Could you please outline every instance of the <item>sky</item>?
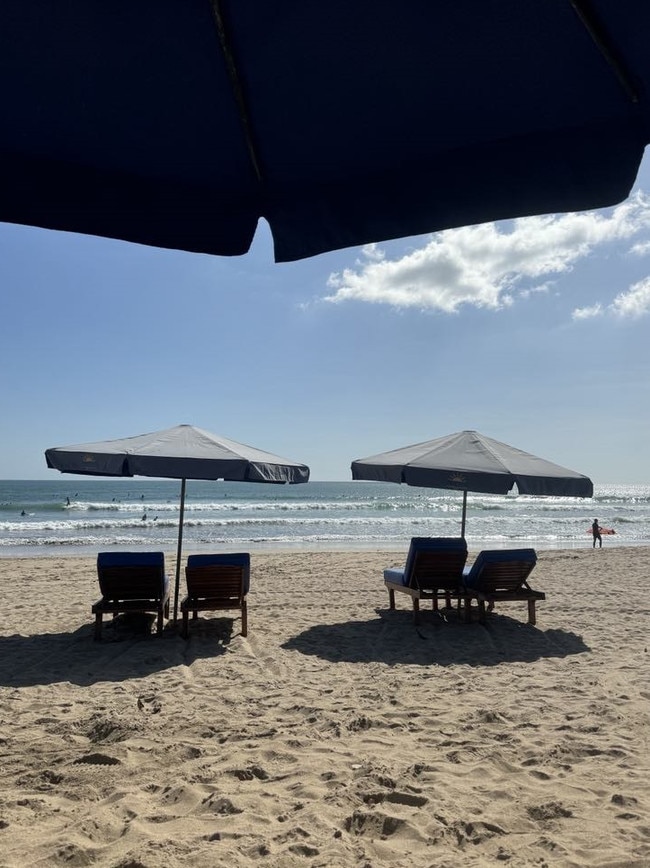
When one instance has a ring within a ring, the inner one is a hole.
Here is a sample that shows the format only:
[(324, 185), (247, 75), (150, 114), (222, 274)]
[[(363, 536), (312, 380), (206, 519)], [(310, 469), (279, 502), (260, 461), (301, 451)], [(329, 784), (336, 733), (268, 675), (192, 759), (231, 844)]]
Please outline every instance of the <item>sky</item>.
[(274, 264), (269, 228), (262, 223), (249, 254), (232, 258), (168, 251), (124, 242), (0, 223), (0, 435), (0, 479), (56, 479), (60, 474), (45, 467), (45, 448), (131, 436), (186, 423), (309, 465), (312, 480), (350, 480), (350, 461), (469, 428), (590, 476), (594, 483), (650, 483), (650, 155), (646, 155), (630, 197), (614, 208), (485, 224), (334, 252), (294, 263)]

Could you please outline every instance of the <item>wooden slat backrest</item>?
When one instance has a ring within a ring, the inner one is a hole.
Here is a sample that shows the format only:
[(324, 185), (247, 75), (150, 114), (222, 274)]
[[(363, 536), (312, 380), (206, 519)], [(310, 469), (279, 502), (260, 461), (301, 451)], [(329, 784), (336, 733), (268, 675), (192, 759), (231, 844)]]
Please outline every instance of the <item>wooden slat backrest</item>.
[(186, 578), (189, 597), (199, 599), (241, 599), (244, 595), (244, 587), (245, 569), (242, 565), (224, 564), (209, 564), (211, 565), (191, 566), (186, 566)]
[(414, 555), (414, 560), (409, 583), (410, 587), (424, 589), (455, 589), (461, 584), (463, 568), (468, 554), (463, 550), (441, 550), (437, 551), (433, 550), (416, 551)]
[(164, 572), (159, 566), (144, 565), (138, 566), (125, 565), (123, 566), (106, 566), (98, 567), (98, 575), (101, 593), (106, 599), (117, 600), (151, 600), (162, 599), (164, 584)]
[(485, 592), (508, 591), (515, 591), (522, 587), (535, 565), (535, 561), (525, 560), (520, 561), (514, 560), (486, 563), (481, 572), (476, 587)]

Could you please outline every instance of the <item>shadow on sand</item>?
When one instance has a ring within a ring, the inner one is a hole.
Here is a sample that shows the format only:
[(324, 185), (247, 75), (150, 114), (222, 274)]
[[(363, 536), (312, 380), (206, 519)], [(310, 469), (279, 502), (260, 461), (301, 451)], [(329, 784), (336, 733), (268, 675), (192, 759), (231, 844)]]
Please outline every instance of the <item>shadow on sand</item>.
[(588, 652), (589, 648), (578, 634), (558, 629), (541, 629), (504, 615), (494, 613), (489, 616), (486, 625), (461, 623), (454, 612), (436, 615), (431, 612), (422, 613), (420, 625), (414, 625), (412, 613), (377, 609), (377, 619), (312, 626), (284, 643), (281, 648), (319, 657), (330, 662), (381, 662), (387, 664), (441, 665), (445, 666), (459, 664), (481, 667), (511, 662), (531, 662), (544, 658), (558, 658)]
[(179, 665), (190, 665), (197, 659), (210, 657), (214, 658), (224, 653), (234, 633), (233, 619), (224, 617), (192, 622), (190, 641), (186, 642), (180, 635), (180, 620), (176, 628), (170, 621), (160, 638), (151, 630), (156, 616), (131, 614), (105, 622), (102, 641), (93, 641), (94, 625), (88, 624), (71, 633), (40, 634), (28, 636), (15, 635), (0, 637), (0, 686), (19, 687), (50, 684), (67, 681), (82, 686), (90, 685), (100, 681), (122, 681), (133, 678), (138, 678)]

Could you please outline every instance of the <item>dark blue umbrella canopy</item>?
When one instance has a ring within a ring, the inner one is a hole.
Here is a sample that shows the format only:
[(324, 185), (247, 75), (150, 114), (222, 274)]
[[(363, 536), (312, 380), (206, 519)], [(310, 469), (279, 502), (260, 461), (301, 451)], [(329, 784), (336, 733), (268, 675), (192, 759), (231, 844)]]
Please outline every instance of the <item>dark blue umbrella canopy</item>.
[(118, 0), (106, 4), (88, 0), (2, 0), (0, 7), (0, 73), (3, 123), (0, 132), (0, 220), (124, 239), (156, 246), (234, 256), (248, 251), (260, 216), (270, 222), (277, 261), (292, 260), (339, 248), (502, 218), (609, 206), (624, 199), (632, 187), (650, 130), (648, 91), (650, 83), (650, 3), (646, 0), (411, 0), (396, 5), (392, 0)]

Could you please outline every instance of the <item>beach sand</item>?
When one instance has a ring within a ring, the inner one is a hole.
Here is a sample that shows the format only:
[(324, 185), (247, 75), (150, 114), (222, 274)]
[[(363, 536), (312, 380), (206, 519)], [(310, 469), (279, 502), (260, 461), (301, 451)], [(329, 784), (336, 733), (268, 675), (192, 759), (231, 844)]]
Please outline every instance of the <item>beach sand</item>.
[(382, 569), (404, 563), (405, 552), (252, 554), (248, 638), (240, 636), (240, 619), (209, 614), (194, 624), (187, 643), (170, 624), (161, 638), (143, 635), (151, 620), (106, 622), (103, 642), (94, 642), (90, 605), (99, 597), (93, 558), (0, 559), (0, 754), (0, 866), (274, 866), (482, 866), (650, 866), (650, 682), (648, 653), (650, 548), (608, 548), (600, 550), (541, 552), (530, 584), (548, 596), (537, 608), (537, 627), (526, 625), (526, 603), (503, 604), (484, 625), (459, 623), (455, 611), (440, 617), (427, 609), (415, 627), (407, 596), (398, 595), (397, 611), (389, 611)]

